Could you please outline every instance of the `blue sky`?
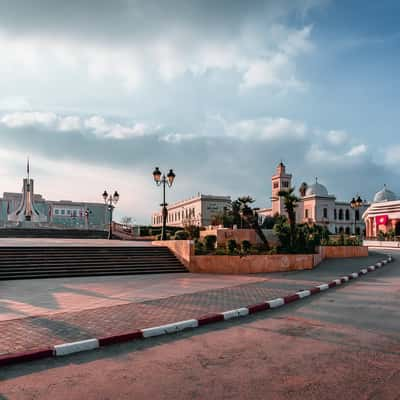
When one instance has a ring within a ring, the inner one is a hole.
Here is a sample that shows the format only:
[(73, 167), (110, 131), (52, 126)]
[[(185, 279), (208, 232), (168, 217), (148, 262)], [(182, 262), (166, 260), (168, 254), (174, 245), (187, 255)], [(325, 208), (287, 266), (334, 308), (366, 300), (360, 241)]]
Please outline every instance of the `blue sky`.
[(363, 1), (295, 0), (269, 1), (195, 1), (171, 0), (167, 7), (163, 1), (94, 1), (66, 2), (45, 0), (8, 2), (0, 0), (0, 87), (1, 191), (19, 191), (28, 154), (31, 159), (37, 190), (49, 199), (100, 200), (103, 189), (121, 191), (120, 215), (129, 215), (141, 222), (148, 222), (150, 213), (159, 203), (160, 192), (151, 181), (151, 172), (156, 164), (163, 170), (174, 168), (177, 174), (176, 185), (168, 194), (170, 201), (187, 198), (199, 192), (235, 196), (249, 194), (256, 198), (258, 207), (269, 206), (270, 177), (280, 159), (284, 160), (298, 185), (304, 180), (310, 182), (317, 176), (339, 200), (348, 200), (357, 192), (369, 200), (385, 183), (400, 195), (400, 144), (397, 126), (399, 104), (400, 36), (400, 3), (396, 1), (367, 2)]

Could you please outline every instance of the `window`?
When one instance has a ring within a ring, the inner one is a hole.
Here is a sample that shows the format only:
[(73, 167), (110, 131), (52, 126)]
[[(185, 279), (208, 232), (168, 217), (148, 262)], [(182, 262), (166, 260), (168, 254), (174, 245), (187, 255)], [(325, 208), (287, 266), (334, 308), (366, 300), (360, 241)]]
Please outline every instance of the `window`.
[(338, 210), (334, 209), (334, 219), (337, 220), (337, 211)]
[(282, 187), (287, 188), (289, 187), (289, 182), (287, 181), (283, 181), (282, 183)]
[(57, 209), (55, 209), (55, 214), (58, 215), (59, 215), (59, 210)]
[(328, 218), (328, 210), (329, 209), (325, 208), (323, 210), (323, 216), (324, 218)]
[(339, 211), (339, 220), (343, 220), (343, 211), (341, 208)]
[(307, 208), (305, 211), (305, 218), (309, 218), (309, 211)]
[(350, 220), (350, 213), (348, 209), (346, 209), (345, 214), (345, 216), (346, 220)]
[(275, 189), (277, 189), (279, 187), (279, 183), (278, 182), (274, 182), (273, 187)]
[(360, 219), (360, 211), (359, 210), (355, 210), (355, 218), (358, 222)]
[(65, 215), (65, 211), (63, 208), (61, 211), (61, 215)]
[(346, 234), (350, 234), (350, 228), (348, 227), (346, 227), (345, 232)]

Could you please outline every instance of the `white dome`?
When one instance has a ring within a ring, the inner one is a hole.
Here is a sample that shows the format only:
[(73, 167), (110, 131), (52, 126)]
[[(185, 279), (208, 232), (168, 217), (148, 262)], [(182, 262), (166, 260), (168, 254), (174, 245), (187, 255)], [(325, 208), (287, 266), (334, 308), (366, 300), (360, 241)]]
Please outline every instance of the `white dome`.
[(312, 196), (327, 197), (329, 196), (327, 188), (323, 185), (317, 182), (307, 187), (309, 188), (307, 188), (305, 195), (306, 196)]
[(386, 184), (383, 189), (375, 194), (374, 199), (374, 203), (390, 201), (394, 201), (397, 200), (397, 197), (395, 193), (388, 189), (387, 190)]

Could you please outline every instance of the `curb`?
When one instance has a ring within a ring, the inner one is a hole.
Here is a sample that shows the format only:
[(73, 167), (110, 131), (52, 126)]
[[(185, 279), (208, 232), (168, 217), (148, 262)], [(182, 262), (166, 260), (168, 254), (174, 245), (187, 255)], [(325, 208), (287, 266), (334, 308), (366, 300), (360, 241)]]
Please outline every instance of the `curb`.
[(265, 302), (219, 313), (213, 313), (205, 315), (197, 319), (192, 319), (144, 329), (138, 329), (126, 333), (98, 338), (87, 339), (81, 341), (56, 345), (51, 347), (24, 352), (20, 353), (8, 354), (0, 356), (0, 366), (52, 357), (58, 357), (95, 349), (109, 345), (164, 335), (223, 321), (246, 316), (252, 314), (280, 307), (313, 295), (341, 285), (378, 269), (393, 261), (392, 255), (389, 255), (387, 259), (350, 274), (320, 285), (311, 288), (307, 290), (302, 290), (290, 295), (280, 298), (269, 300)]

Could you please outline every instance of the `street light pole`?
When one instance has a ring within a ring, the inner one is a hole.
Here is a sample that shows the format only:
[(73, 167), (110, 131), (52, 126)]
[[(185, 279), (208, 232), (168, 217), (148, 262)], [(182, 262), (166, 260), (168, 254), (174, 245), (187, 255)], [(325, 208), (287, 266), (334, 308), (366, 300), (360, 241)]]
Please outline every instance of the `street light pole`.
[(350, 203), (350, 205), (354, 211), (354, 235), (356, 235), (356, 210), (358, 210), (363, 205), (363, 201), (359, 195), (358, 194), (357, 198), (353, 197)]
[(108, 195), (107, 191), (105, 189), (102, 196), (109, 212), (109, 228), (108, 239), (112, 241), (112, 225), (113, 211), (119, 199), (119, 195), (117, 191), (114, 192), (114, 195)]
[(167, 240), (167, 235), (166, 228), (168, 212), (167, 208), (166, 197), (166, 186), (171, 187), (173, 183), (176, 175), (171, 168), (167, 175), (161, 173), (161, 172), (157, 166), (153, 172), (153, 177), (155, 182), (157, 186), (163, 186), (163, 201), (161, 205), (162, 209), (162, 225), (161, 240)]

